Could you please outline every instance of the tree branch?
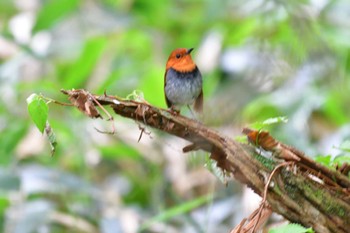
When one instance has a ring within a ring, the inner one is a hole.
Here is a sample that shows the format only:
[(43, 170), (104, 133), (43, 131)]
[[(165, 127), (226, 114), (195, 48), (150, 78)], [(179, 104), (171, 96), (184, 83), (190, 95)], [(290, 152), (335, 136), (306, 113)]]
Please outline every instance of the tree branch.
[[(238, 180), (254, 190), (258, 195), (263, 196), (265, 184), (272, 178), (266, 194), (267, 205), (273, 211), (282, 215), (291, 222), (300, 223), (307, 227), (312, 227), (316, 232), (329, 233), (345, 233), (350, 231), (350, 180), (345, 176), (337, 171), (333, 171), (315, 162), (307, 157), (301, 152), (291, 147), (278, 142), (266, 132), (259, 132), (246, 129), (245, 132), (250, 140), (254, 145), (241, 144), (198, 122), (180, 115), (175, 115), (167, 110), (152, 106), (144, 101), (127, 100), (117, 97), (105, 95), (99, 96), (92, 95), (84, 90), (77, 90), (67, 91), (61, 90), (64, 94), (68, 95), (71, 102), (80, 110), (90, 117), (100, 117), (99, 113), (95, 106), (95, 101), (102, 105), (109, 105), (118, 115), (135, 120), (149, 126), (179, 137), (192, 143), (183, 149), (184, 153), (195, 150), (203, 150), (211, 153), (211, 158), (217, 161), (217, 166), (224, 170), (227, 174), (231, 174)], [(292, 165), (281, 167), (274, 175), (269, 177), (275, 167), (286, 160), (293, 161)], [(279, 160), (268, 158), (256, 152), (258, 148), (264, 150), (264, 154), (270, 153), (275, 157), (279, 157)]]

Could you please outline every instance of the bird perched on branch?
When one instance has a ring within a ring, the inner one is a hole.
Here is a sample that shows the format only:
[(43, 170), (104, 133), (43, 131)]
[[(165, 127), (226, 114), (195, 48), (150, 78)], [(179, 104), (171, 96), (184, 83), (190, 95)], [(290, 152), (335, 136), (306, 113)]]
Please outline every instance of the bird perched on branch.
[(190, 109), (190, 105), (194, 104), (194, 110), (199, 113), (202, 112), (203, 106), (202, 76), (199, 70), (196, 65), (193, 61), (191, 57), (191, 53), (193, 48), (188, 49), (182, 48), (178, 48), (173, 51), (170, 55), (166, 64), (166, 70), (164, 80), (164, 87), (165, 97), (168, 108), (177, 113), (179, 113), (182, 106), (187, 105)]

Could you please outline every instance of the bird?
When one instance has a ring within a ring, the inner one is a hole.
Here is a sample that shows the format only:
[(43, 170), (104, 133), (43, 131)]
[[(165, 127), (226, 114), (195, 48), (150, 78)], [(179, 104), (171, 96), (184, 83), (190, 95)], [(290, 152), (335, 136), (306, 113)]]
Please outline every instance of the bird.
[(179, 114), (181, 107), (187, 105), (191, 112), (192, 113), (190, 106), (193, 104), (194, 110), (200, 114), (203, 110), (203, 99), (202, 80), (202, 76), (197, 66), (192, 59), (191, 54), (193, 48), (185, 49), (187, 48), (177, 48), (171, 52), (166, 64), (166, 69), (164, 77), (164, 90), (166, 103), (168, 108), (174, 113)]

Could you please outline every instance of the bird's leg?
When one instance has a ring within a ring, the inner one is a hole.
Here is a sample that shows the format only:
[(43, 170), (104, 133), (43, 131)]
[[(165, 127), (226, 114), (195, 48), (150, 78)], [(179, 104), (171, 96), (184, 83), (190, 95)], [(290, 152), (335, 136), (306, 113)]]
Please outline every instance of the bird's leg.
[(170, 108), (170, 113), (175, 116), (180, 114), (180, 110), (176, 109), (174, 105), (173, 104)]
[(192, 110), (190, 106), (191, 105), (186, 105), (190, 111), (191, 114), (194, 119), (198, 120), (196, 116)]

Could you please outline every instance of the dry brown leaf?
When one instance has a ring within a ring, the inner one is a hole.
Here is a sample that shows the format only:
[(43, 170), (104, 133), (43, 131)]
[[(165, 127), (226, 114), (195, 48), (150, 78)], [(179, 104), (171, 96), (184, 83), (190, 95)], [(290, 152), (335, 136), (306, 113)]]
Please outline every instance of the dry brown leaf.
[(92, 118), (102, 118), (99, 112), (95, 106), (93, 100), (93, 96), (88, 92), (82, 89), (78, 89), (80, 90), (68, 90), (63, 92), (69, 96), (68, 98), (73, 105), (75, 106), (82, 112), (86, 115)]
[(249, 219), (243, 219), (240, 224), (239, 224), (229, 233), (250, 233), (254, 229), (255, 225), (256, 227), (254, 232), (258, 232), (258, 230), (262, 228), (262, 226), (266, 223), (270, 216), (271, 216), (272, 212), (271, 208), (267, 206), (265, 206), (262, 210), (262, 211), (259, 217), (259, 209), (255, 210), (248, 218)]
[(287, 161), (300, 161), (300, 159), (294, 151), (289, 148), (291, 147), (285, 147), (271, 136), (270, 136), (269, 132), (265, 131), (261, 131), (253, 130), (248, 128), (244, 128), (242, 132), (247, 135), (248, 141), (253, 144), (258, 146), (267, 151), (271, 151), (275, 157), (283, 159)]

